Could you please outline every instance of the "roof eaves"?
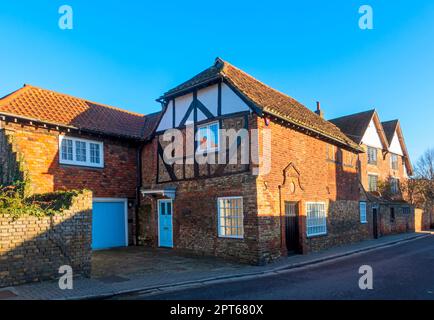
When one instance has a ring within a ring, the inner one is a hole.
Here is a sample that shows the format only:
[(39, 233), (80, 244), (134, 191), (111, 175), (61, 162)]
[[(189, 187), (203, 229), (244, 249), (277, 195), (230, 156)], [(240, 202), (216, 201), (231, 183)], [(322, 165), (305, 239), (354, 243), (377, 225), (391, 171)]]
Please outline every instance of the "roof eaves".
[[(352, 143), (343, 140), (323, 132), (320, 130), (313, 128), (302, 123), (294, 120), (286, 116), (271, 110), (267, 109), (268, 110), (264, 110), (264, 112), (286, 121), (302, 128), (312, 132), (343, 145), (344, 145), (360, 153), (363, 153), (364, 151), (361, 147), (354, 142)], [(348, 139), (352, 141), (352, 140), (348, 138)]]
[[(78, 131), (80, 132), (84, 132), (112, 137), (128, 139), (140, 141), (140, 140), (144, 140), (143, 137), (134, 136), (126, 134), (125, 135), (114, 133), (86, 128), (82, 128), (74, 126), (42, 120), (15, 114), (0, 111), (0, 116), (13, 118), (18, 119), (22, 121), (26, 121), (31, 122), (30, 125), (34, 123), (39, 123), (45, 125), (61, 128)], [(6, 119), (1, 119), (4, 121)]]

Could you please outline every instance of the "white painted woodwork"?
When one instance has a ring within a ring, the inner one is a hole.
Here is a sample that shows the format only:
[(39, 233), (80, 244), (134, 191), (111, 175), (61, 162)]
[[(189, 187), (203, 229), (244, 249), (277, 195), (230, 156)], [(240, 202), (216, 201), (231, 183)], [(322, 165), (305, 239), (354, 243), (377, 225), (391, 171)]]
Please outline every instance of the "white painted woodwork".
[(399, 141), (397, 133), (395, 132), (391, 143), (389, 148), (389, 152), (402, 156), (403, 156), (403, 153), (400, 142)]
[(250, 110), (249, 106), (245, 104), (243, 100), (229, 87), (224, 83), (222, 85), (222, 114), (230, 114), (243, 111), (248, 111)]
[(158, 129), (158, 131), (162, 130), (166, 130), (172, 128), (173, 126), (173, 101), (170, 101), (168, 105), (168, 107), (161, 120)]
[(362, 140), (362, 144), (364, 144), (368, 146), (380, 149), (384, 148), (383, 147), (381, 140), (374, 122), (372, 119), (364, 135)]
[[(222, 82), (222, 116), (244, 111), (250, 111), (249, 106), (228, 86)], [(218, 85), (214, 84), (205, 88), (198, 90), (197, 94), (197, 98), (214, 116), (218, 116)], [(185, 116), (193, 100), (193, 94), (190, 93), (185, 95), (175, 98), (175, 126), (178, 127)], [(172, 128), (173, 121), (172, 106), (173, 101), (170, 101), (165, 113), (156, 131), (163, 131)], [(197, 120), (202, 121), (207, 119), (206, 115), (198, 109), (197, 112)], [(194, 121), (194, 115), (192, 111), (187, 120), (188, 124), (189, 123)]]

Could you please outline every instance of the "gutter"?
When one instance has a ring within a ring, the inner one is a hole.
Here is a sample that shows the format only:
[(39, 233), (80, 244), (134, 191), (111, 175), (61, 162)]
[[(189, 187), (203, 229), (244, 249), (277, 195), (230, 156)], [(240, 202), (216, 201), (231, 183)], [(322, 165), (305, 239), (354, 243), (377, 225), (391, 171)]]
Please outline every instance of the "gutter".
[(47, 121), (10, 113), (4, 112), (0, 112), (0, 120), (7, 121), (6, 118), (14, 118), (14, 121), (9, 121), (16, 123), (17, 118), (22, 121), (28, 121), (30, 125), (40, 124), (46, 128), (49, 126), (53, 126), (57, 130), (61, 129), (59, 128), (65, 129), (69, 132), (72, 130), (84, 133), (94, 134), (106, 136), (116, 138), (132, 140), (137, 141), (144, 141), (143, 138), (126, 135), (111, 133), (95, 130), (83, 128)]

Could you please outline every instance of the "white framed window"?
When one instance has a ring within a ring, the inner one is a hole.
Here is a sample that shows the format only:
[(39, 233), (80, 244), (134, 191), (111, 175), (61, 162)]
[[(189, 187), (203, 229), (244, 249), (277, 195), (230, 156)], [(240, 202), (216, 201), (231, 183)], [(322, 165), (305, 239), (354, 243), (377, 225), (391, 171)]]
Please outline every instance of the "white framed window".
[(366, 202), (360, 202), (359, 205), (360, 217), (360, 221), (363, 225), (364, 224), (368, 223), (367, 218), (367, 206)]
[(59, 136), (59, 163), (69, 165), (82, 166), (102, 168), (104, 167), (103, 150), (103, 143), (101, 142), (65, 136)]
[(198, 152), (211, 152), (218, 151), (219, 147), (219, 122), (214, 122), (204, 125), (198, 126), (197, 130)]
[(390, 185), (391, 191), (393, 194), (397, 194), (399, 191), (399, 180), (395, 178), (391, 178), (390, 181)]
[(367, 152), (368, 158), (368, 164), (375, 165), (377, 165), (377, 148), (371, 147), (368, 146)]
[(368, 188), (369, 192), (377, 192), (378, 190), (378, 176), (374, 174), (368, 174)]
[(244, 236), (244, 229), (243, 222), (244, 224), (243, 203), (243, 197), (222, 197), (217, 199), (218, 213), (218, 233), (219, 237), (232, 238), (237, 238), (242, 239)]
[(391, 154), (391, 168), (394, 170), (398, 170), (398, 155), (396, 154)]
[(323, 202), (307, 202), (306, 205), (306, 226), (307, 236), (309, 237), (323, 235), (327, 235), (327, 221), (326, 204)]

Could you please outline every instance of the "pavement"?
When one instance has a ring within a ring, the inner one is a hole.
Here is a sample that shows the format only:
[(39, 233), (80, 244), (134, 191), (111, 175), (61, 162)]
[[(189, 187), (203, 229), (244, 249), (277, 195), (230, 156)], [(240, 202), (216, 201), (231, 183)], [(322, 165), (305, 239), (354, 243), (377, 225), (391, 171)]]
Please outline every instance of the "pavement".
[(264, 266), (254, 266), (238, 264), (215, 258), (186, 256), (172, 250), (162, 249), (146, 249), (142, 247), (134, 247), (118, 250), (95, 252), (93, 258), (93, 269), (91, 278), (76, 277), (74, 281), (72, 290), (60, 290), (57, 281), (47, 281), (0, 289), (0, 300), (68, 300), (91, 299), (104, 299), (124, 296), (177, 291), (207, 285), (219, 284), (241, 280), (246, 280), (264, 277), (289, 270), (302, 268), (322, 263), (328, 261), (338, 260), (358, 253), (372, 251), (409, 242), (431, 236), (431, 232), (421, 232), (388, 236), (375, 240), (369, 240), (324, 251), (307, 255), (300, 255), (283, 258), (274, 263)]
[[(426, 300), (434, 300), (434, 236), (430, 236), (411, 241), (402, 242), (398, 245), (387, 246), (368, 252), (362, 252), (342, 258), (314, 264), (303, 268), (289, 269), (249, 279), (213, 283), (174, 291), (144, 292), (132, 295), (113, 297), (119, 300), (188, 300), (222, 300), (231, 301), (221, 304), (237, 304), (233, 301), (260, 300)], [(370, 276), (370, 281), (365, 282), (366, 276)], [(362, 285), (370, 283), (368, 288)], [(365, 274), (368, 269), (370, 274)]]

